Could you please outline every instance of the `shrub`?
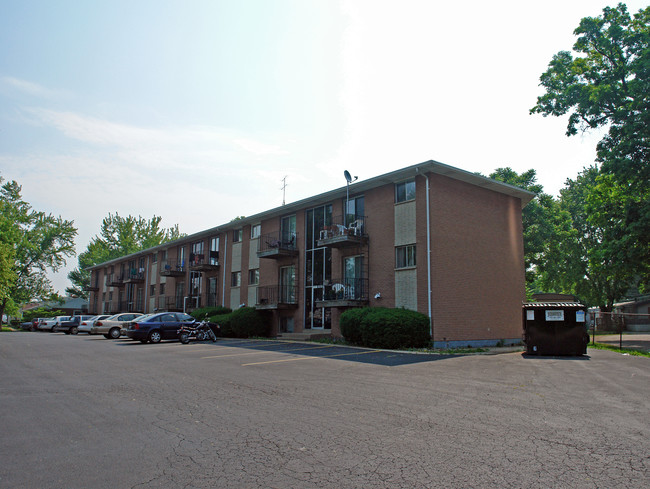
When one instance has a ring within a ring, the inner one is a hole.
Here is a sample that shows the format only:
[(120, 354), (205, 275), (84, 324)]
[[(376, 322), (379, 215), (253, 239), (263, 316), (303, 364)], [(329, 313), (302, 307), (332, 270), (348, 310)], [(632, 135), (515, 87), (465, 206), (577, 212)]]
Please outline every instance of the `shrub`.
[(390, 349), (403, 348), (422, 348), (428, 346), (430, 341), (429, 319), (426, 315), (413, 311), (405, 309), (373, 308), (362, 308), (364, 309), (349, 310), (342, 314), (340, 320), (341, 332), (348, 342), (374, 348), (386, 348)]
[(244, 307), (227, 314), (221, 314), (210, 317), (209, 320), (220, 325), (220, 335), (224, 337), (246, 338), (260, 336), (268, 336), (269, 332), (269, 328), (257, 310), (252, 307)]
[(227, 308), (222, 306), (213, 306), (211, 307), (206, 307), (197, 309), (191, 312), (190, 315), (198, 320), (202, 320), (206, 317), (210, 317), (218, 315), (226, 314), (232, 312), (231, 308)]
[(341, 333), (347, 342), (351, 344), (362, 344), (362, 334), (361, 330), (364, 317), (367, 315), (371, 308), (356, 308), (354, 309), (350, 309), (341, 314), (339, 322)]
[(372, 308), (362, 321), (362, 341), (364, 345), (376, 348), (420, 348), (427, 347), (430, 342), (430, 327), (429, 318), (424, 314), (405, 309)]

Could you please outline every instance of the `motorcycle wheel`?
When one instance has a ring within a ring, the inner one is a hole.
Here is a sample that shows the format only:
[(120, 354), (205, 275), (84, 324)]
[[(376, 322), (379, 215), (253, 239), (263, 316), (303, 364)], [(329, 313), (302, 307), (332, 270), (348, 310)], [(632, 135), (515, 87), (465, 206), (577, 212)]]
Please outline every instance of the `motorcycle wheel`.
[(190, 341), (189, 334), (185, 332), (179, 334), (179, 339), (182, 344), (188, 344)]
[(206, 333), (203, 331), (198, 331), (196, 336), (198, 341), (204, 341), (206, 338)]

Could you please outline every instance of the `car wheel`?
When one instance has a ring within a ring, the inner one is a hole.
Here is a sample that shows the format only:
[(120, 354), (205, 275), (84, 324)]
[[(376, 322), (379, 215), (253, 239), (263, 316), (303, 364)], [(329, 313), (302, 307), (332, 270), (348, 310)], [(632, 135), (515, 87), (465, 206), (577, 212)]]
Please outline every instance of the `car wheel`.
[(149, 338), (148, 338), (151, 343), (159, 343), (161, 340), (162, 339), (160, 331), (154, 330), (149, 334)]
[(109, 332), (108, 337), (110, 337), (112, 339), (118, 339), (120, 336), (120, 329), (118, 328), (112, 328)]
[(77, 327), (73, 327), (70, 332), (71, 334), (76, 335), (78, 334), (78, 329)]

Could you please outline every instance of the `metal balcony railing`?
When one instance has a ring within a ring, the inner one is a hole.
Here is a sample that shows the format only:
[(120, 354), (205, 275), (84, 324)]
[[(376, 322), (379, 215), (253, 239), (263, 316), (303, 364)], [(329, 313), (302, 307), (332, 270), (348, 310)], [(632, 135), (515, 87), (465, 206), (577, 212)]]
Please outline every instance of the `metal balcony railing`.
[(162, 260), (160, 264), (160, 272), (161, 276), (183, 276), (186, 271), (186, 265), (185, 260)]
[(260, 258), (266, 257), (273, 258), (280, 256), (295, 256), (298, 252), (297, 244), (298, 238), (297, 233), (273, 233), (260, 236), (259, 247), (257, 254)]
[(331, 280), (329, 284), (324, 286), (324, 293), (323, 302), (346, 301), (350, 301), (365, 302), (369, 300), (368, 287), (368, 279), (364, 278), (357, 278), (353, 279), (338, 279)]
[(275, 285), (271, 286), (257, 286), (257, 296), (256, 305), (259, 306), (271, 308), (281, 306), (296, 306), (298, 303), (298, 287), (295, 285)]

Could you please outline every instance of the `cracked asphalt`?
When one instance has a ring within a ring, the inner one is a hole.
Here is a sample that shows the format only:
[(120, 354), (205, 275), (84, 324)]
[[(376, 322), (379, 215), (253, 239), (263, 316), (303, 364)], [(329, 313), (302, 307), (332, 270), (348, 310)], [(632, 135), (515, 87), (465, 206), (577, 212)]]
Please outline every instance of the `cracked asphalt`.
[(15, 488), (445, 488), (453, 487), (474, 488), (648, 488), (650, 482), (650, 359), (592, 349), (584, 358), (527, 357), (518, 352), (496, 355), (445, 357), (285, 342), (222, 340), (214, 344), (165, 342), (155, 345), (96, 337), (41, 333), (1, 333), (0, 338), (0, 412), (0, 487)]

